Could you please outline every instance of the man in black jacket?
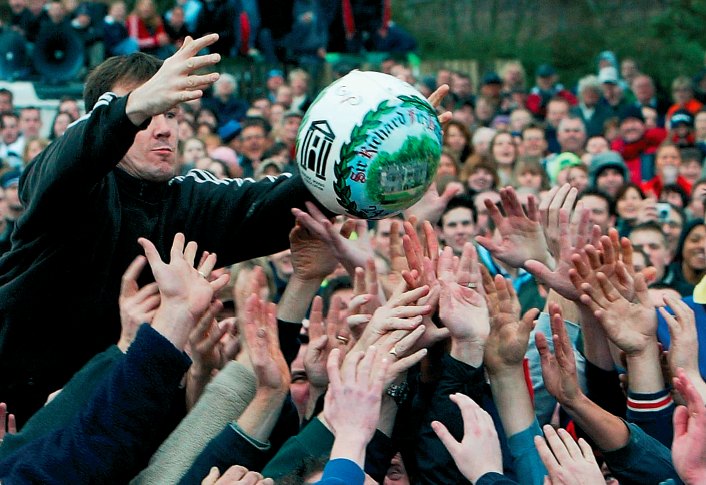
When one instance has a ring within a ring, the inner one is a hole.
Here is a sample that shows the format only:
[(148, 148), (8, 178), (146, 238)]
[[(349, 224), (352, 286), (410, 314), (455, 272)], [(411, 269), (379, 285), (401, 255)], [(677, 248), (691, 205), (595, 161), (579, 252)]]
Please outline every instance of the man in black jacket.
[[(42, 405), (49, 393), (62, 387), (92, 356), (118, 341), (120, 330), (118, 299), (122, 272), (141, 251), (138, 236), (153, 240), (162, 257), (167, 256), (174, 234), (182, 231), (188, 240), (198, 241), (200, 250), (216, 252), (221, 266), (280, 251), (288, 247), (288, 234), (293, 225), (292, 207), (302, 207), (311, 197), (299, 177), (286, 177), (256, 183), (245, 180), (221, 181), (199, 170), (175, 179), (177, 132), (176, 110), (179, 103), (200, 97), (203, 90), (217, 80), (218, 74), (194, 75), (196, 70), (216, 64), (221, 58), (216, 54), (198, 57), (197, 52), (218, 40), (215, 34), (195, 40), (187, 39), (179, 52), (162, 63), (144, 53), (109, 59), (89, 76), (84, 94), (86, 105), (94, 109), (76, 123), (27, 167), (20, 182), (20, 196), (26, 212), (17, 222), (12, 238), (13, 249), (0, 260), (0, 401), (6, 402), (21, 424)], [(141, 284), (152, 279), (147, 274)]]

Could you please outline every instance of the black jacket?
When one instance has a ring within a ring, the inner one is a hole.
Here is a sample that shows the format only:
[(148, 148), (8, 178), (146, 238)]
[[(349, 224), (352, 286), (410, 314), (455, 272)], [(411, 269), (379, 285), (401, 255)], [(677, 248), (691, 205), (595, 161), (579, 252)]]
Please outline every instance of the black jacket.
[[(126, 99), (108, 93), (100, 99), (92, 113), (69, 128), (64, 136), (53, 143), (27, 167), (20, 182), (20, 196), (26, 212), (18, 221), (12, 237), (13, 249), (0, 259), (0, 402), (6, 402), (21, 422), (38, 409), (48, 394), (60, 388), (93, 356), (118, 340), (120, 332), (118, 298), (122, 274), (133, 259), (143, 251), (136, 241), (138, 237), (150, 238), (166, 261), (175, 233), (180, 232), (199, 244), (199, 249), (217, 253), (219, 267), (288, 248), (288, 234), (294, 223), (290, 208), (302, 206), (312, 198), (299, 177), (270, 178), (256, 183), (251, 180), (220, 181), (205, 172), (194, 171), (165, 183), (149, 183), (132, 177), (116, 166), (133, 143), (135, 135), (150, 122), (136, 128), (125, 114)], [(141, 285), (153, 280), (147, 267), (140, 280)]]

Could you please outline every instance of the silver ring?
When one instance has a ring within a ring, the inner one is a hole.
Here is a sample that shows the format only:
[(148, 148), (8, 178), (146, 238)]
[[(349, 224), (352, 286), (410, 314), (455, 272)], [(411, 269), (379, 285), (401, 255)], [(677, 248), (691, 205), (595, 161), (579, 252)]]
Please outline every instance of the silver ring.
[(207, 279), (207, 275), (200, 271), (197, 271), (199, 275), (200, 275), (205, 279)]
[(477, 286), (477, 284), (473, 282), (469, 282), (468, 284), (467, 282), (467, 287), (471, 289), (475, 289)]
[(348, 344), (349, 342), (349, 338), (339, 335), (335, 338), (345, 344)]

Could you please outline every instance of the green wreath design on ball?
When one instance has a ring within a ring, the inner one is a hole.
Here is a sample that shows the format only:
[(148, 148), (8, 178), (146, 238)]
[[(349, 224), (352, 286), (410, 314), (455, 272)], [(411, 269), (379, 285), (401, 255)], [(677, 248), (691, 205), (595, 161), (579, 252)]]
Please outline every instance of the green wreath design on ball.
[(355, 126), (351, 133), (350, 141), (342, 146), (339, 160), (335, 163), (333, 168), (334, 178), (333, 188), (338, 202), (347, 212), (356, 217), (367, 218), (367, 213), (358, 209), (356, 202), (351, 200), (352, 192), (346, 181), (353, 171), (349, 164), (355, 157), (356, 153), (355, 148), (366, 141), (368, 132), (378, 127), (381, 123), (380, 118), (400, 107), (413, 107), (437, 117), (436, 112), (426, 101), (414, 96), (401, 95), (397, 97), (402, 101), (402, 105), (388, 106), (388, 100), (382, 101), (374, 111), (369, 111), (364, 117), (360, 125)]

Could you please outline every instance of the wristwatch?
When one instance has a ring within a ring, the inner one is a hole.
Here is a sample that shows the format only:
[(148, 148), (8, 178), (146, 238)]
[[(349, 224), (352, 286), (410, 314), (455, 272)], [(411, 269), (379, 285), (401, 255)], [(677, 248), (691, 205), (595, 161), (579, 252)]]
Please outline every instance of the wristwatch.
[(386, 390), (386, 394), (390, 396), (394, 399), (398, 406), (405, 402), (409, 396), (409, 386), (406, 380), (399, 385), (392, 385)]

